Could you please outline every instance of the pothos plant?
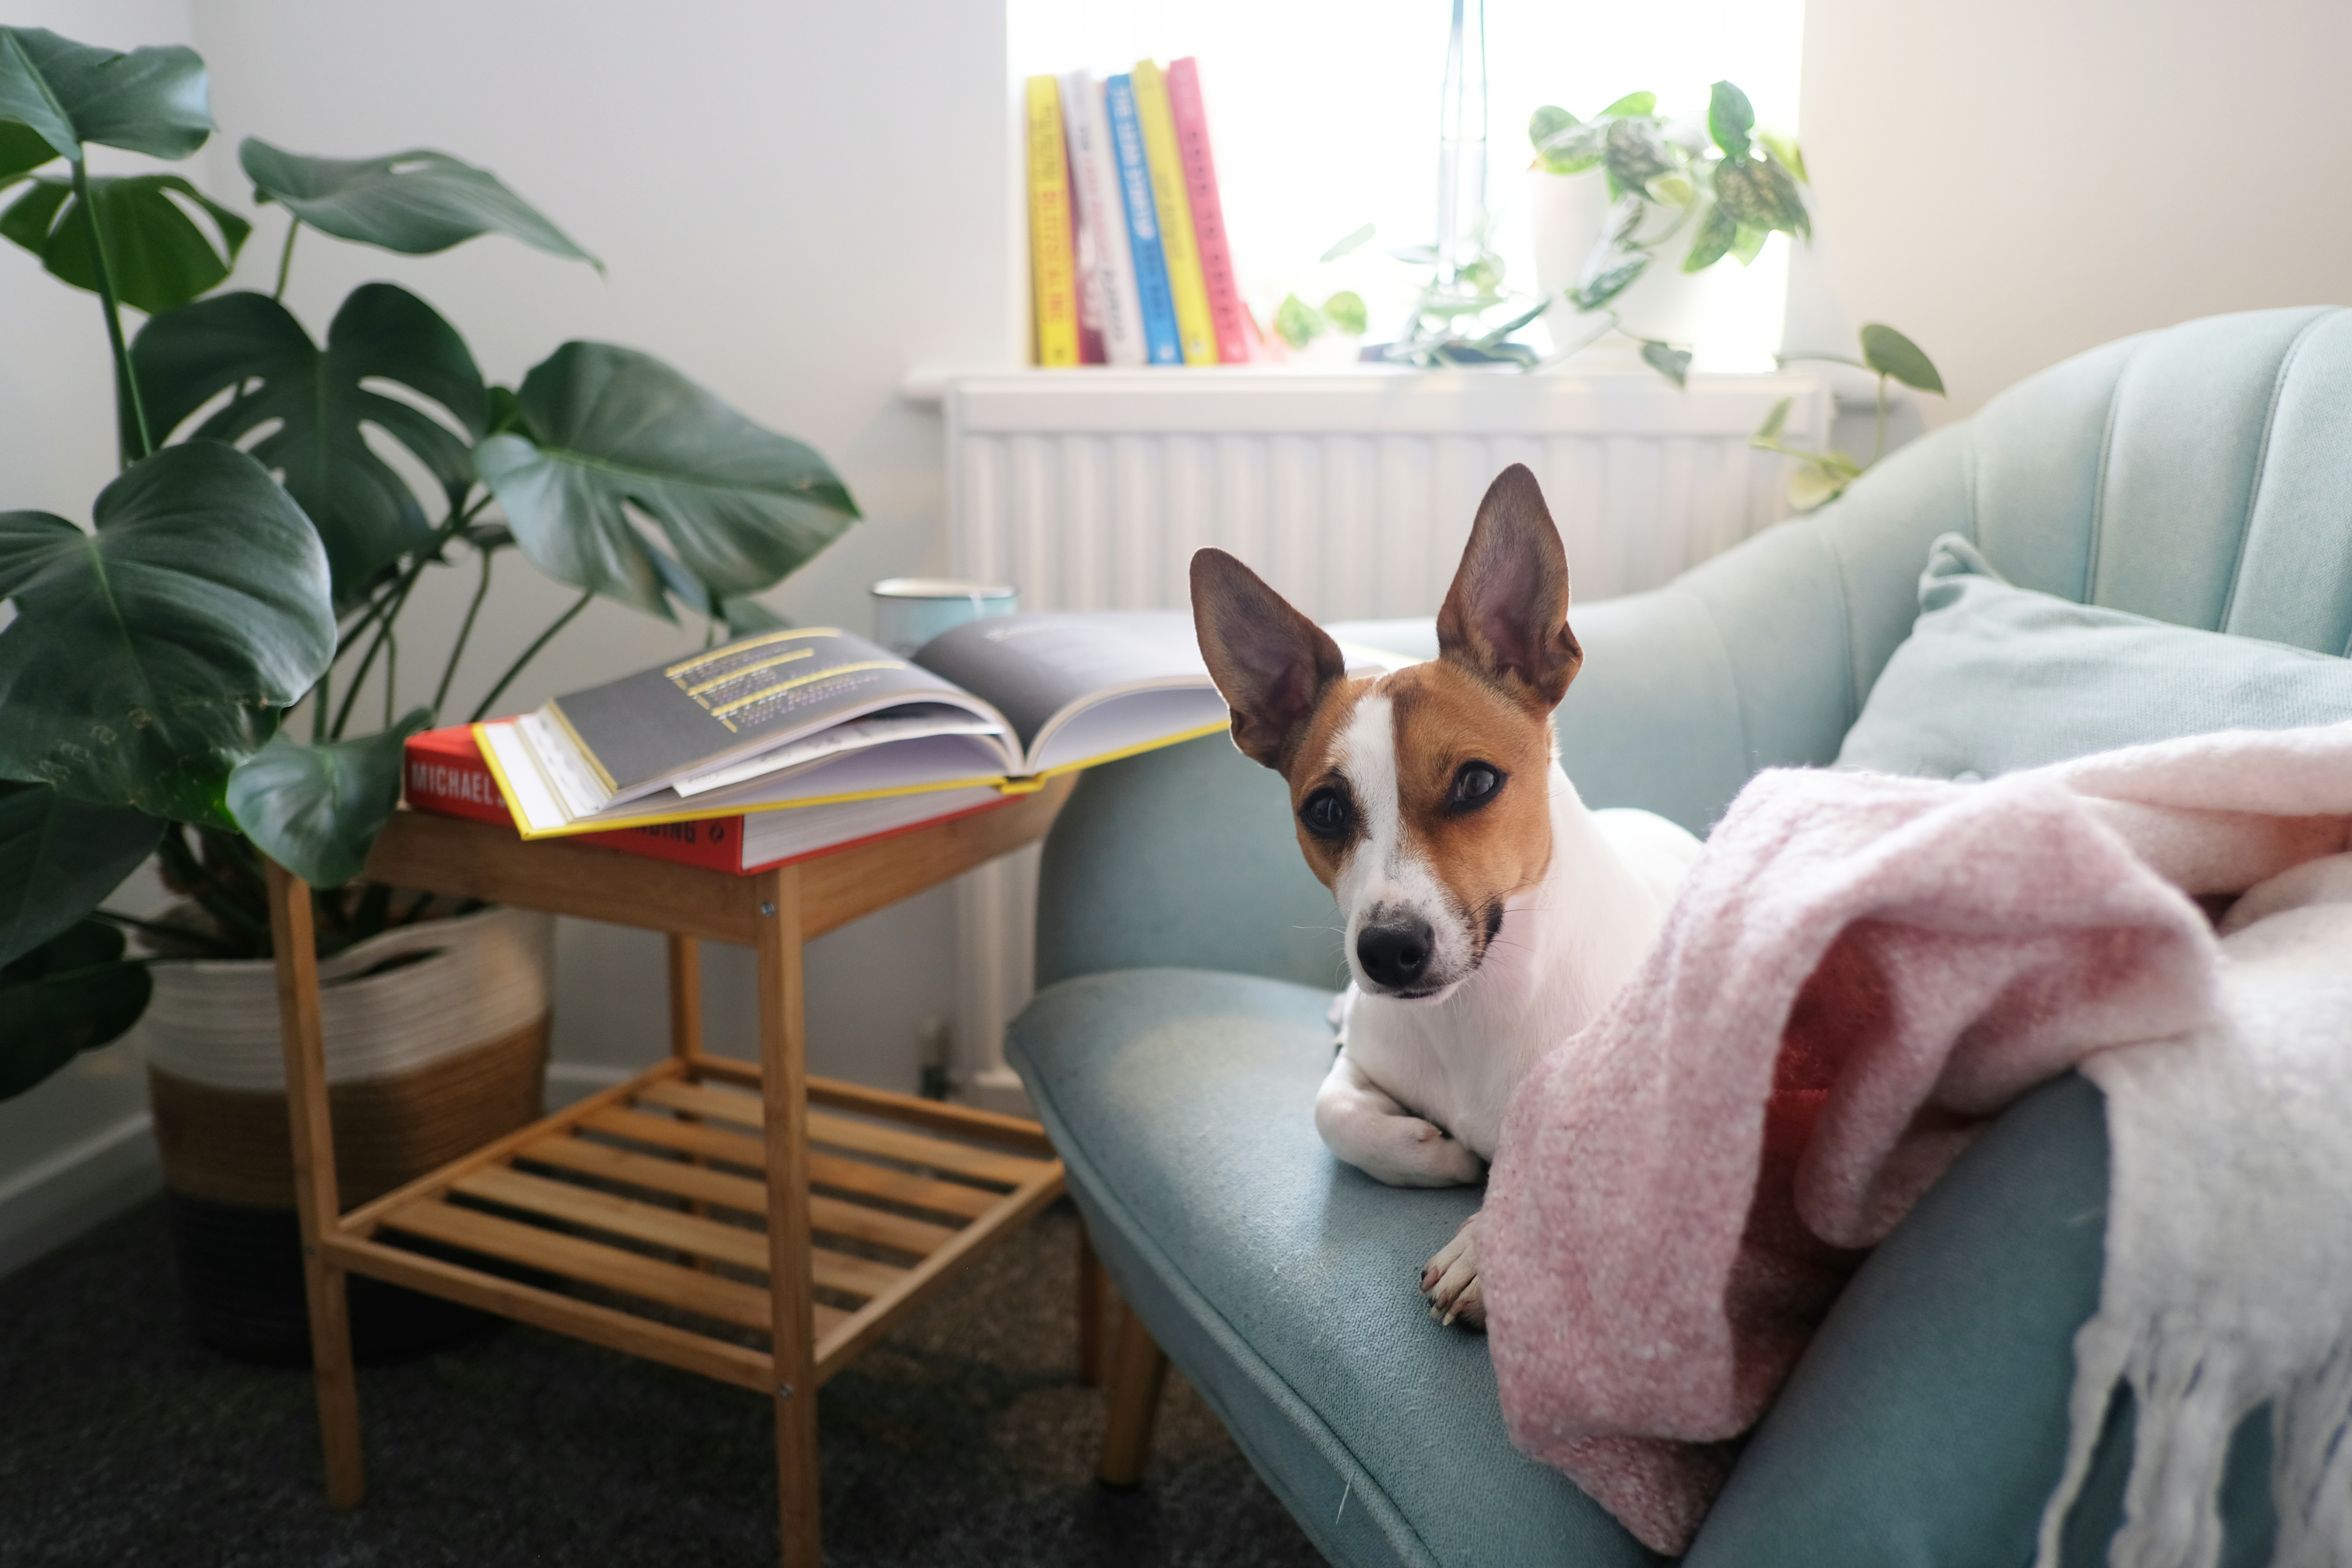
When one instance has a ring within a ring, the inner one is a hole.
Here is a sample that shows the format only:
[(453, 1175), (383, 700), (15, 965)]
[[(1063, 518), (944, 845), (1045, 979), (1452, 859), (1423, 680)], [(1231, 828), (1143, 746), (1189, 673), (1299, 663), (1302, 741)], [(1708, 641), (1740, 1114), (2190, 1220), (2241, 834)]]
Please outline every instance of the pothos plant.
[[(1678, 124), (1658, 114), (1654, 92), (1627, 93), (1585, 121), (1553, 105), (1536, 110), (1528, 125), (1538, 167), (1559, 176), (1601, 170), (1612, 205), (1604, 230), (1565, 298), (1579, 313), (1618, 323), (1612, 303), (1688, 236), (1678, 266), (1683, 274), (1701, 273), (1728, 258), (1750, 265), (1774, 231), (1809, 242), (1812, 225), (1803, 193), (1811, 183), (1801, 149), (1792, 136), (1758, 126), (1750, 100), (1735, 83), (1714, 82), (1704, 124)], [(1874, 373), (1878, 379), (1874, 449), (1867, 463), (1831, 447), (1817, 451), (1789, 446), (1780, 438), (1792, 401), (1777, 404), (1750, 444), (1799, 460), (1787, 486), (1791, 503), (1803, 510), (1832, 500), (1885, 452), (1889, 380), (1941, 395), (1944, 384), (1924, 351), (1892, 326), (1874, 322), (1861, 329), (1862, 359), (1825, 352), (1782, 355), (1780, 360), (1842, 363)], [(1693, 355), (1689, 345), (1640, 339), (1643, 360), (1680, 386), (1685, 384)]]
[[(1545, 313), (1551, 302), (1506, 288), (1503, 258), (1489, 241), (1496, 214), (1482, 212), (1470, 237), (1468, 258), (1448, 268), (1433, 244), (1391, 247), (1387, 255), (1420, 274), (1412, 306), (1395, 342), (1365, 347), (1360, 356), (1367, 361), (1429, 367), (1506, 365), (1530, 370), (1540, 359), (1532, 346), (1511, 341), (1513, 335)], [(1275, 310), (1274, 330), (1294, 349), (1329, 331), (1360, 338), (1368, 327), (1368, 311), (1360, 294), (1342, 289), (1315, 308), (1293, 292)], [(1375, 226), (1368, 223), (1334, 244), (1320, 257), (1318, 265), (1330, 264), (1358, 251), (1376, 236)]]
[[(439, 715), (483, 608), (496, 559), (511, 549), (579, 595), (494, 681), (472, 716), (485, 716), (525, 666), (599, 595), (675, 621), (678, 608), (737, 632), (779, 623), (751, 599), (805, 563), (858, 516), (845, 487), (813, 448), (759, 426), (658, 360), (625, 347), (567, 342), (511, 388), (487, 384), (459, 332), (417, 296), (383, 281), (353, 289), (318, 341), (283, 302), (298, 237), (305, 231), (414, 256), (498, 233), (568, 261), (594, 258), (489, 173), (434, 151), (349, 161), (301, 156), (251, 138), (239, 150), (256, 202), (286, 216), (274, 292), (223, 291), (251, 226), (177, 174), (92, 174), (90, 144), (184, 161), (213, 133), (204, 61), (184, 47), (110, 52), (35, 29), (0, 28), (0, 235), (35, 254), (53, 277), (96, 295), (113, 368), (122, 470), (95, 499), (90, 529), (37, 510), (0, 513), (0, 1098), (18, 1092), (135, 1023), (149, 996), (148, 959), (126, 955), (125, 929), (144, 929), (173, 955), (261, 958), (269, 954), (265, 855), (313, 884), (320, 945), (328, 952), (425, 912), (422, 898), (352, 882), (398, 797), (403, 742)], [(471, 567), (472, 600), (424, 701), (400, 708), (401, 615), (428, 570)], [(150, 854), (187, 906), (162, 927), (99, 907)], [(379, 675), (381, 709), (358, 706), (370, 674)], [(308, 734), (290, 732), (288, 713), (308, 698)], [(404, 453), (420, 483), (404, 479), (379, 444)], [(149, 318), (127, 336), (125, 307)]]

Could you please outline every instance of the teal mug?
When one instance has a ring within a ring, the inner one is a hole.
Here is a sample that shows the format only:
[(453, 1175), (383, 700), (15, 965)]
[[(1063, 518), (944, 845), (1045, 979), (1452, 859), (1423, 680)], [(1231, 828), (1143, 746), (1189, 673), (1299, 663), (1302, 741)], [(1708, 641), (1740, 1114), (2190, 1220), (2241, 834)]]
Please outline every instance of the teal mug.
[(875, 583), (870, 591), (874, 599), (876, 642), (895, 654), (908, 658), (941, 632), (971, 620), (1014, 613), (1018, 607), (1017, 591), (1012, 586), (934, 578), (892, 578)]

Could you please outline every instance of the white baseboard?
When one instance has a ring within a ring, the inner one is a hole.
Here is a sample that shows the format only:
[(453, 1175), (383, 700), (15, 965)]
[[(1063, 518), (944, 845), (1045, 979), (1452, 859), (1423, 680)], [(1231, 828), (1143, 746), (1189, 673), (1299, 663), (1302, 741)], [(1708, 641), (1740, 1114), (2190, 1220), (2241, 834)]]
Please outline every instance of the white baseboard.
[(162, 1175), (149, 1114), (142, 1110), (92, 1133), (0, 1182), (0, 1277), (4, 1277), (161, 1190)]

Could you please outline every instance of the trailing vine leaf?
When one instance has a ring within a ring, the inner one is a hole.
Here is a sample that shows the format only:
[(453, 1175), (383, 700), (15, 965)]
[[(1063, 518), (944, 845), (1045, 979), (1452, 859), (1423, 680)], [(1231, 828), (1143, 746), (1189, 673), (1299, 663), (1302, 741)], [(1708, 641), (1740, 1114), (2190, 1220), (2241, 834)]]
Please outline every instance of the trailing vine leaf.
[(1645, 340), (1642, 342), (1641, 356), (1645, 363), (1675, 383), (1677, 387), (1686, 387), (1688, 372), (1693, 356), (1691, 351), (1676, 348), (1667, 342)]
[(1637, 192), (1645, 188), (1652, 179), (1675, 171), (1675, 166), (1671, 150), (1655, 121), (1645, 118), (1620, 118), (1608, 121), (1602, 159), (1620, 191)]
[(1627, 254), (1605, 248), (1590, 258), (1577, 284), (1567, 290), (1570, 300), (1580, 311), (1590, 311), (1602, 308), (1631, 286), (1643, 272), (1651, 258), (1644, 253)]
[(249, 136), (239, 146), (239, 160), (260, 201), (278, 201), (302, 221), (330, 235), (403, 254), (434, 254), (486, 233), (500, 233), (560, 258), (603, 265), (491, 174), (438, 151), (415, 150), (374, 158), (346, 160), (299, 155)]
[(1762, 159), (1727, 159), (1717, 166), (1713, 182), (1718, 202), (1741, 226), (1769, 231), (1777, 229), (1800, 237), (1810, 237), (1810, 218), (1792, 176), (1776, 163)]
[[(205, 196), (184, 178), (167, 174), (86, 175), (119, 300), (153, 316), (187, 303), (226, 279), (251, 230), (245, 219)], [(96, 292), (99, 278), (77, 198), (64, 175), (42, 175), (0, 216), (0, 234), (41, 258), (46, 271), (74, 287)], [(207, 218), (215, 233), (208, 236), (190, 213)]]
[(1729, 160), (1745, 160), (1749, 153), (1755, 118), (1751, 103), (1742, 89), (1728, 80), (1719, 80), (1712, 84), (1707, 121), (1710, 138)]
[(81, 1051), (108, 1044), (126, 1032), (143, 1012), (152, 990), (145, 964), (122, 959), (126, 941), (119, 931), (95, 921), (84, 921), (0, 968), (0, 1100), (21, 1094), (68, 1064)]
[(1700, 222), (1681, 269), (1686, 274), (1703, 271), (1729, 253), (1740, 232), (1739, 226), (1719, 203), (1710, 205)]
[(1360, 336), (1368, 330), (1368, 309), (1360, 295), (1351, 290), (1340, 290), (1329, 296), (1321, 305), (1321, 313), (1333, 328), (1347, 335)]
[(1320, 263), (1328, 263), (1349, 255), (1368, 242), (1375, 236), (1374, 224), (1367, 223), (1332, 245), (1319, 258)]
[(1648, 116), (1655, 112), (1656, 94), (1647, 91), (1635, 91), (1622, 97), (1599, 111), (1594, 118), (1600, 120), (1644, 116)]
[(0, 27), (0, 120), (22, 123), (68, 162), (83, 161), (85, 141), (170, 160), (184, 159), (200, 147), (215, 127), (208, 108), (205, 67), (196, 52), (184, 47), (143, 47), (125, 53), (74, 43), (45, 29)]
[(1784, 396), (1776, 402), (1764, 422), (1751, 438), (1750, 446), (1770, 449), (1769, 444), (1777, 442), (1784, 427), (1788, 417), (1793, 407), (1793, 397)]
[(1917, 345), (1894, 328), (1881, 323), (1864, 324), (1859, 334), (1866, 365), (1912, 388), (1942, 395), (1946, 389), (1934, 364)]
[(419, 706), (385, 731), (359, 740), (301, 743), (283, 732), (237, 767), (229, 777), (226, 799), (239, 827), (266, 854), (317, 888), (337, 888), (360, 875), (375, 837), (399, 801), (404, 742), (432, 723), (432, 710)]
[(532, 436), (511, 432), (488, 437), (474, 449), (475, 467), (500, 500), (520, 545), (540, 569), (554, 578), (670, 618), (654, 548), (630, 520), (630, 508), (652, 520), (681, 563), (718, 601), (763, 591), (796, 569), (840, 534), (859, 514), (844, 485), (820, 455), (801, 442), (762, 428), (656, 359), (613, 345), (572, 342), (529, 372), (519, 393), (520, 405)]
[(135, 806), (157, 817), (229, 826), (221, 801), (228, 772), (268, 739), (282, 710), (299, 700), (326, 668), (337, 640), (323, 548), (302, 510), (256, 461), (227, 446), (207, 440), (165, 448), (129, 468), (96, 498), (94, 533), (40, 511), (0, 512), (0, 599), (13, 598), (18, 615), (0, 634), (0, 778), (47, 782), (74, 799)]
[(1769, 238), (1771, 231), (1742, 226), (1738, 229), (1729, 253), (1744, 267), (1752, 265)]
[(1799, 145), (1794, 139), (1781, 132), (1770, 131), (1757, 131), (1755, 140), (1763, 145), (1769, 156), (1794, 175), (1801, 183), (1810, 184), (1810, 180)]
[(1275, 332), (1293, 350), (1304, 349), (1326, 326), (1319, 313), (1293, 292), (1286, 296), (1275, 310), (1272, 322)]
[(1687, 205), (1696, 195), (1696, 188), (1686, 176), (1677, 173), (1662, 175), (1650, 182), (1646, 192), (1652, 200), (1662, 205), (1679, 207)]
[(79, 921), (112, 891), (154, 848), (163, 828), (161, 820), (132, 809), (70, 800), (46, 784), (0, 783), (0, 965), (7, 965)]
[(1860, 473), (1859, 466), (1839, 453), (1795, 454), (1801, 460), (1787, 480), (1786, 492), (1792, 507), (1799, 510), (1811, 510), (1839, 497)]
[(331, 566), (336, 603), (348, 605), (383, 566), (425, 542), (431, 531), (425, 514), (407, 482), (370, 447), (364, 431), (373, 426), (404, 447), (441, 483), (446, 506), (457, 508), (475, 479), (467, 442), (418, 406), (367, 385), (371, 381), (391, 381), (439, 405), (471, 439), (485, 434), (490, 415), (488, 396), (472, 356), (455, 330), (420, 299), (388, 282), (356, 289), (339, 310), (321, 350), (284, 306), (261, 294), (239, 291), (206, 300), (148, 322), (131, 351), (154, 432), (164, 435), (224, 392), (238, 394), (193, 429), (192, 437), (248, 446), (253, 456), (283, 474), (286, 487), (315, 524)]

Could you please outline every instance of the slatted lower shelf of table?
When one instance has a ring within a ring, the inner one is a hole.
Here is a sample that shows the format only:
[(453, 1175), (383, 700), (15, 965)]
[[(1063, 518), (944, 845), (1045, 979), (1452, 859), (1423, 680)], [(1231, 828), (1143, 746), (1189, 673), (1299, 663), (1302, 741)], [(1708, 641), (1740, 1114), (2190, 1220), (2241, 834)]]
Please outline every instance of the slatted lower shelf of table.
[[(321, 1244), (330, 1261), (348, 1268), (770, 1394), (777, 1387), (770, 1352), (766, 1167), (758, 1072), (748, 1064), (701, 1057), (670, 1060), (349, 1214)], [(816, 1368), (820, 1383), (890, 1328), (954, 1268), (1036, 1211), (1062, 1191), (1062, 1166), (1032, 1122), (812, 1079), (807, 1116)]]

